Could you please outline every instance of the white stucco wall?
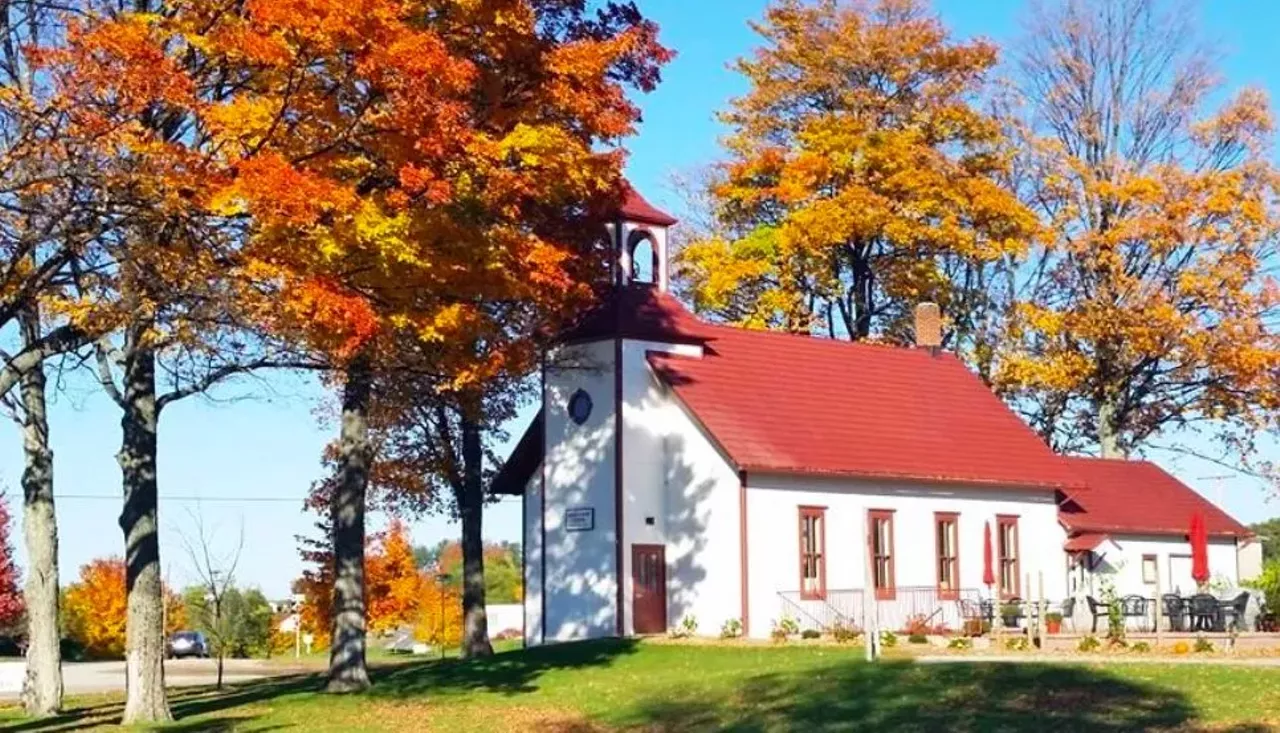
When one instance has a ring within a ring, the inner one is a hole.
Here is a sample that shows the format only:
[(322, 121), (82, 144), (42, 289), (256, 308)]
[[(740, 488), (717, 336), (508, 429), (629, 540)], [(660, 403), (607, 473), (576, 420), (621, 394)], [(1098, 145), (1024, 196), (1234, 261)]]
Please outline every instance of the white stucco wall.
[(1256, 537), (1242, 541), (1238, 547), (1238, 566), (1239, 580), (1244, 581), (1255, 580), (1261, 576), (1263, 571), (1263, 553), (1262, 541)]
[[(623, 397), (624, 437), (623, 445), (624, 529), (623, 580), (628, 604), (631, 598), (631, 547), (635, 544), (656, 544), (665, 546), (667, 577), (667, 626), (675, 626), (687, 615), (696, 618), (700, 635), (717, 635), (726, 620), (740, 618), (739, 480), (733, 467), (669, 390), (655, 378), (644, 354), (652, 350), (692, 356), (700, 355), (701, 347), (668, 345), (626, 340), (623, 345), (624, 387)], [(634, 633), (633, 614), (629, 606), (623, 616), (626, 633)]]
[[(1156, 584), (1144, 582), (1142, 575), (1142, 559), (1144, 555), (1156, 555), (1162, 593), (1175, 592), (1185, 596), (1196, 592), (1195, 583), (1190, 577), (1191, 546), (1184, 538), (1153, 535), (1134, 535), (1112, 534), (1110, 543), (1099, 549), (1099, 560), (1092, 571), (1092, 585), (1085, 588), (1085, 592), (1102, 593), (1098, 579), (1104, 575), (1111, 577), (1118, 595), (1138, 594), (1148, 598), (1154, 597)], [(1211, 583), (1224, 583), (1231, 587), (1237, 587), (1239, 580), (1235, 542), (1229, 539), (1210, 539), (1208, 547), (1208, 554)]]
[(540, 466), (526, 486), (523, 501), (523, 584), (524, 642), (527, 647), (542, 644), (542, 565), (543, 561), (541, 524), (542, 510), (542, 467)]
[[(545, 636), (547, 642), (576, 640), (617, 635), (616, 619), (615, 426), (614, 341), (605, 341), (559, 348), (549, 356), (545, 377), (544, 409), (547, 447), (545, 478), (546, 603)], [(577, 425), (567, 415), (570, 397), (581, 387), (590, 397), (594, 406), (585, 424)], [(594, 509), (594, 528), (589, 531), (566, 531), (564, 523), (566, 509), (587, 508)]]
[(778, 593), (799, 591), (799, 506), (825, 506), (828, 592), (866, 587), (866, 514), (869, 509), (894, 510), (895, 579), (900, 599), (906, 587), (936, 588), (935, 512), (958, 513), (960, 588), (982, 589), (983, 526), (990, 521), (994, 548), (997, 540), (996, 515), (1018, 515), (1022, 596), (1029, 599), (1036, 590), (1025, 588), (1025, 576), (1030, 572), (1033, 586), (1043, 571), (1046, 596), (1060, 600), (1066, 593), (1065, 557), (1061, 547), (1066, 535), (1059, 523), (1052, 493), (959, 488), (933, 485), (748, 474), (748, 527), (751, 636), (767, 637), (773, 621), (783, 616), (784, 604)]

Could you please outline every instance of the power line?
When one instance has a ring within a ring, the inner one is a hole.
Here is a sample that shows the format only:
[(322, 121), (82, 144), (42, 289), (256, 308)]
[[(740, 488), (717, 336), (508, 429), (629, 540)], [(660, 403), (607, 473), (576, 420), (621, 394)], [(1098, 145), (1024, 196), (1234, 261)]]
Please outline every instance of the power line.
[[(248, 496), (216, 496), (160, 495), (158, 499), (164, 501), (226, 502), (303, 502), (307, 497), (264, 496), (260, 495)], [(109, 500), (118, 501), (123, 499), (120, 495), (102, 494), (70, 494), (55, 494), (55, 500)], [(519, 501), (521, 497), (503, 497), (494, 503), (505, 503), (513, 501)]]

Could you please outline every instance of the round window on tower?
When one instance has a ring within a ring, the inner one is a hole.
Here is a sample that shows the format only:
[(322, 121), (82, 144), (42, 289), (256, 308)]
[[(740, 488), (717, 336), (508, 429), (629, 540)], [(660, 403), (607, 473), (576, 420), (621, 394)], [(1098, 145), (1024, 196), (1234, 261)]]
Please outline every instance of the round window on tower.
[(588, 393), (579, 388), (571, 397), (568, 404), (568, 413), (573, 422), (579, 425), (583, 425), (589, 419), (593, 406), (592, 401)]

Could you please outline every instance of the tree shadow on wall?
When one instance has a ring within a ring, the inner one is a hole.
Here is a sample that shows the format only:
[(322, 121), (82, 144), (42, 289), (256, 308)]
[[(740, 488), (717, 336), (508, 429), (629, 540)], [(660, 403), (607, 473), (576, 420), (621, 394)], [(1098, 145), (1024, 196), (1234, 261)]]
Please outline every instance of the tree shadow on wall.
[[(857, 662), (845, 662), (805, 674), (763, 674), (750, 678), (729, 693), (709, 697), (705, 690), (667, 695), (640, 702), (635, 709), (624, 714), (623, 724), (651, 730), (820, 731), (868, 730), (977, 731), (1079, 731), (1101, 733), (1142, 730), (1198, 730), (1196, 709), (1182, 693), (1153, 685), (1138, 683), (1097, 669), (1054, 665), (1018, 664), (922, 664), (906, 662), (885, 662), (873, 665)], [(1245, 724), (1233, 726), (1213, 726), (1213, 730), (1240, 733), (1270, 730), (1268, 726)]]
[[(683, 458), (686, 454), (686, 441), (681, 436), (672, 436), (663, 441), (664, 467), (665, 542), (667, 555), (667, 602), (669, 627), (678, 626), (684, 617), (691, 614), (699, 597), (709, 592), (705, 585), (709, 570), (702, 564), (707, 557), (708, 535), (711, 507), (707, 504), (716, 485), (712, 480), (696, 478), (692, 468)], [(699, 628), (699, 634), (711, 634), (717, 629)], [(738, 575), (734, 568), (726, 570), (735, 581)]]

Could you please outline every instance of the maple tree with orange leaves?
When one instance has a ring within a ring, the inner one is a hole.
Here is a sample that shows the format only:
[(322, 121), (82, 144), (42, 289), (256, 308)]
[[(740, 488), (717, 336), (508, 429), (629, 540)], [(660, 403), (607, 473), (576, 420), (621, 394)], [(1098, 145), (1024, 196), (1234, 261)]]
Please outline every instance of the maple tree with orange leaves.
[[(65, 588), (63, 600), (63, 617), (68, 637), (82, 645), (87, 657), (99, 659), (119, 659), (125, 653), (127, 608), (125, 564), (121, 557), (94, 559), (81, 567), (78, 580)], [(163, 628), (166, 635), (183, 629), (186, 625), (185, 609), (179, 596), (165, 588), (164, 593), (165, 622)]]
[(710, 229), (684, 246), (678, 272), (697, 309), (746, 327), (820, 333), (836, 338), (911, 341), (911, 310), (922, 301), (937, 302), (947, 317), (946, 346), (963, 354), (989, 348), (987, 288), (991, 265), (1023, 253), (1038, 224), (1034, 216), (1004, 184), (1013, 152), (1000, 122), (981, 105), (998, 54), (987, 40), (954, 40), (922, 0), (776, 0), (753, 26), (762, 43), (735, 66), (751, 86), (719, 116), (731, 129), (725, 141), (727, 159), (709, 173)]
[[(372, 633), (379, 633), (417, 624), (433, 582), (416, 567), (410, 535), (404, 522), (394, 518), (384, 531), (370, 536), (366, 541), (364, 577), (370, 600), (367, 609), (367, 626)], [(304, 596), (301, 613), (303, 628), (315, 635), (316, 643), (322, 648), (329, 645), (332, 622), (333, 574), (333, 553), (326, 541), (299, 536), (301, 558), (310, 566), (294, 584), (294, 590)], [(325, 523), (320, 522), (318, 527), (327, 534)]]
[(1210, 107), (1221, 90), (1189, 18), (1149, 0), (1072, 1), (1045, 10), (1020, 53), (1024, 147), (1025, 195), (1043, 221), (1045, 234), (1013, 277), (1019, 286), (1007, 335), (1000, 344), (997, 384), (1049, 442), (1062, 451), (1096, 451), (1107, 458), (1160, 449), (1201, 456), (1280, 484), (1280, 466), (1265, 457), (1280, 431), (1280, 284), (1277, 278), (1280, 172), (1273, 162), (1274, 113), (1264, 92), (1247, 88)]
[[(49, 47), (32, 50), (54, 92), (53, 103), (69, 122), (66, 139), (95, 144), (103, 156), (93, 175), (121, 224), (87, 262), (63, 316), (113, 338), (100, 350), (104, 387), (121, 404), (126, 504), (120, 520), (132, 552), (140, 549), (143, 561), (131, 565), (131, 652), (125, 722), (168, 720), (157, 637), (159, 560), (154, 501), (155, 436), (161, 407), (261, 361), (254, 354), (266, 336), (282, 338), (335, 370), (345, 404), (333, 517), (338, 595), (330, 690), (364, 689), (363, 494), (368, 463), (367, 416), (373, 374), (408, 363), (446, 376), (445, 385), (470, 385), (519, 360), (530, 325), (590, 295), (577, 274), (600, 271), (605, 255), (594, 242), (594, 218), (617, 193), (622, 151), (613, 147), (639, 117), (628, 88), (651, 89), (669, 53), (656, 42), (656, 30), (629, 2), (585, 3), (509, 0), (450, 5), (445, 13), (432, 1), (285, 1), (218, 6), (192, 2), (83, 8)], [(181, 366), (174, 390), (157, 395), (157, 362), (167, 358)], [(521, 304), (536, 318), (515, 322), (510, 308), (487, 309), (486, 304)]]

